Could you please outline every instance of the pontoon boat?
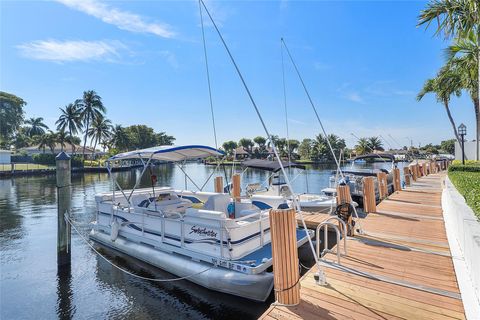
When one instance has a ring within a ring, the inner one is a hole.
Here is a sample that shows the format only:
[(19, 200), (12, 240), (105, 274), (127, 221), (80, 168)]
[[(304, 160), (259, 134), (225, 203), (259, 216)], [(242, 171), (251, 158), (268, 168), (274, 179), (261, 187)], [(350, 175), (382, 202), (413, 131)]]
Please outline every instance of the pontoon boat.
[[(227, 194), (198, 191), (176, 190), (170, 187), (158, 187), (135, 189), (152, 160), (170, 161), (177, 164), (190, 159), (198, 159), (210, 156), (222, 156), (223, 152), (207, 146), (193, 145), (184, 146), (163, 146), (123, 153), (111, 157), (108, 161), (108, 168), (113, 181), (111, 167), (116, 161), (135, 158), (140, 159), (144, 165), (143, 171), (132, 190), (124, 190), (115, 182), (120, 192), (103, 193), (96, 196), (97, 208), (97, 217), (89, 238), (95, 241), (165, 270), (179, 277), (186, 277), (193, 282), (210, 289), (264, 302), (271, 292), (273, 284), (273, 274), (267, 270), (272, 264), (272, 259), (268, 210), (262, 210), (252, 205), (251, 201), (235, 201)], [(306, 231), (297, 229), (297, 243), (299, 247), (308, 241)]]

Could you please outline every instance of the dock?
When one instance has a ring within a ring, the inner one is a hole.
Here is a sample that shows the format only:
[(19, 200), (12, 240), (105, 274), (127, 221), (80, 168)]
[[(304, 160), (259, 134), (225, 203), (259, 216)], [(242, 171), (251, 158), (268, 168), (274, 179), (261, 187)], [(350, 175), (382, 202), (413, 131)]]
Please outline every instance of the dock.
[(369, 214), (361, 222), (364, 233), (347, 239), (347, 256), (342, 255), (340, 264), (336, 264), (336, 254), (328, 253), (322, 261), (322, 268), (326, 275), (327, 285), (323, 286), (317, 284), (313, 276), (317, 271), (316, 265), (300, 279), (300, 304), (293, 306), (282, 306), (273, 304), (260, 318), (263, 319), (465, 319), (465, 313), (455, 273), (445, 228), (441, 203), (442, 185), (446, 172), (421, 177), (409, 187), (391, 195), (377, 206), (377, 213)]

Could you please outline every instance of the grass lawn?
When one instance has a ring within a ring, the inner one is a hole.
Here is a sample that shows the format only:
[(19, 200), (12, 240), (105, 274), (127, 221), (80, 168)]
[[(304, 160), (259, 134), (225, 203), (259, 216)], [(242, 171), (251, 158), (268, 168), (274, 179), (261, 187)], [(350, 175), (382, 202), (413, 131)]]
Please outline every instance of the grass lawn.
[[(29, 164), (23, 163), (18, 163), (13, 165), (15, 170), (23, 171), (30, 170), (49, 169), (49, 168), (53, 169), (56, 168), (52, 166), (50, 167), (46, 165), (27, 163)], [(11, 164), (0, 164), (0, 171), (11, 171)]]
[(480, 219), (480, 172), (458, 171), (449, 171), (448, 175), (450, 179), (457, 189), (464, 197), (467, 203), (473, 210), (477, 217)]

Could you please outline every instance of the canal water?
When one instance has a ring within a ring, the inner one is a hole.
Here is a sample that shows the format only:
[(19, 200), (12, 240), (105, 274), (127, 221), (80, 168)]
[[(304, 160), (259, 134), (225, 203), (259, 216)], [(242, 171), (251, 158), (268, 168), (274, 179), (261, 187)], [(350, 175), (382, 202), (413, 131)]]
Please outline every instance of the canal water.
[[(9, 179), (0, 179), (0, 243), (1, 253), (0, 276), (0, 319), (177, 319), (249, 319), (259, 317), (273, 301), (273, 296), (263, 304), (224, 294), (213, 292), (186, 281), (159, 283), (137, 279), (117, 270), (92, 251), (72, 229), (72, 267), (57, 274), (56, 255), (57, 215), (55, 175), (48, 176), (20, 177)], [(104, 173), (72, 175), (72, 218), (83, 235), (87, 236), (90, 229), (89, 223), (95, 219), (95, 194), (111, 190), (111, 179)], [(291, 170), (295, 192), (318, 192), (328, 185), (328, 180), (334, 167), (328, 165), (310, 166), (297, 176), (298, 170)], [(103, 249), (103, 254), (116, 264), (130, 271), (146, 277), (157, 278), (170, 278), (175, 277), (131, 258)], [(158, 176), (158, 185), (185, 188), (185, 177), (179, 168), (169, 164), (153, 167), (152, 173)], [(185, 170), (200, 187), (210, 175), (224, 175), (223, 169), (195, 163), (185, 165)], [(123, 188), (132, 188), (141, 170), (114, 173)], [(243, 184), (264, 181), (269, 177), (267, 172), (256, 170), (249, 170), (243, 174)], [(151, 186), (148, 172), (141, 180), (140, 187)], [(205, 186), (205, 191), (213, 191), (213, 180)], [(187, 188), (195, 190), (194, 184), (187, 180)], [(382, 162), (374, 166), (390, 167)], [(230, 166), (225, 170), (230, 177)]]

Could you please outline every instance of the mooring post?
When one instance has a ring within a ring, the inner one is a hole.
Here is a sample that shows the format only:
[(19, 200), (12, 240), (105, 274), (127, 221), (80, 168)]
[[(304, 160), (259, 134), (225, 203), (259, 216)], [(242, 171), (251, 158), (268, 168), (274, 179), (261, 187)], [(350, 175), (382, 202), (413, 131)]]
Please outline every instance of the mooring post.
[(393, 171), (393, 181), (394, 191), (401, 191), (401, 184), (400, 171), (398, 168), (394, 168)]
[(296, 213), (294, 209), (271, 209), (269, 214), (271, 237), (273, 266), (275, 299), (278, 303), (288, 305), (296, 305), (300, 303), (299, 263), (296, 236)]
[(412, 174), (412, 180), (415, 181), (417, 180), (417, 170), (416, 165), (412, 165), (414, 166), (409, 166), (410, 169)]
[(223, 183), (223, 177), (219, 176), (214, 178), (214, 192), (218, 193), (222, 193), (224, 192)]
[(70, 265), (71, 261), (71, 229), (69, 224), (65, 220), (65, 214), (70, 214), (71, 202), (71, 158), (64, 152), (62, 152), (56, 156), (56, 174), (57, 196), (58, 207), (57, 226), (57, 265), (60, 266)]
[(374, 184), (374, 178), (372, 177), (364, 177), (363, 180), (363, 201), (364, 211), (370, 213), (375, 213), (376, 211), (376, 200)]
[(236, 201), (240, 201), (241, 187), (240, 188), (241, 183), (240, 176), (239, 174), (234, 174), (232, 177), (232, 195), (235, 200)]
[[(336, 187), (337, 192), (337, 196), (336, 198), (337, 204), (337, 206), (344, 204), (349, 204), (351, 207), (353, 201), (351, 196), (350, 189), (349, 185), (346, 185), (341, 184)], [(355, 229), (354, 228), (353, 216), (349, 214), (348, 221), (345, 221), (347, 225), (347, 234), (350, 236), (354, 236)]]
[(404, 172), (405, 185), (408, 186), (410, 186), (410, 169), (408, 166), (403, 168)]
[(379, 192), (379, 196), (380, 200), (381, 200), (387, 197), (388, 195), (387, 174), (383, 172), (378, 172), (377, 175), (378, 186)]

